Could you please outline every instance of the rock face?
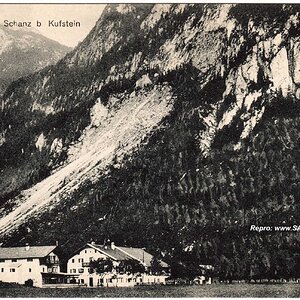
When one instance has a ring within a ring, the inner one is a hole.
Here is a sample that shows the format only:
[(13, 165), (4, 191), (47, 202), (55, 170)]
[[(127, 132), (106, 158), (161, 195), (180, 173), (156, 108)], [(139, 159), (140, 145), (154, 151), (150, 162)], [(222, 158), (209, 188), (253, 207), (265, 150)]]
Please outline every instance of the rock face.
[(0, 86), (0, 95), (3, 94), (8, 85), (13, 81), (19, 78), (42, 69), (43, 68), (48, 65), (54, 64), (68, 52), (71, 48), (62, 45), (54, 41), (49, 39), (38, 33), (27, 29), (11, 29), (0, 25), (0, 69), (1, 73)]
[(166, 260), (215, 264), (218, 277), (227, 279), (292, 276), (298, 267), (297, 253), (300, 244), (296, 233), (282, 234), (258, 234), (248, 230), (251, 224), (274, 226), (300, 221), (297, 200), (299, 196), (299, 72), (298, 59), (300, 38), (298, 5), (273, 5), (181, 4), (127, 5), (109, 5), (86, 39), (57, 64), (12, 84), (3, 97), (0, 133), (0, 163), (1, 169), (0, 192), (2, 198), (0, 232), (7, 244), (16, 244), (23, 240), (45, 242), (54, 239), (63, 241), (65, 251), (91, 238), (100, 240), (109, 237), (117, 242), (137, 246), (146, 245)]

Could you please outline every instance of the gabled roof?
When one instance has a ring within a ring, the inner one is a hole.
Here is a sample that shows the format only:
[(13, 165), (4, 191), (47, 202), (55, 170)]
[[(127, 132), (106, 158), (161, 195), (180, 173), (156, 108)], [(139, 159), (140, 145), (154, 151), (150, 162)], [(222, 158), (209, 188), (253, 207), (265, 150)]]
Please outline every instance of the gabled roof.
[[(153, 256), (141, 248), (123, 247), (116, 246), (116, 248), (120, 249), (121, 251), (130, 256), (130, 257), (140, 261), (142, 263), (146, 265), (144, 266), (151, 267), (151, 261), (153, 258)], [(168, 266), (165, 262), (161, 261), (160, 262), (162, 267), (168, 267)]]
[(73, 257), (74, 255), (79, 254), (79, 252), (88, 247), (88, 248), (92, 248), (98, 251), (112, 259), (112, 260), (119, 261), (127, 259), (130, 259), (130, 257), (118, 249), (112, 249), (110, 245), (101, 245), (93, 243), (87, 243), (72, 253), (69, 257), (69, 259)]
[(133, 258), (139, 261), (145, 265), (145, 266), (150, 267), (151, 265), (151, 261), (153, 257), (152, 255), (148, 253), (143, 249), (139, 248), (125, 247), (119, 247), (118, 245), (117, 249), (118, 248), (123, 252), (127, 254), (131, 258)]
[(32, 246), (31, 245), (27, 251), (25, 246), (21, 247), (0, 247), (0, 259), (11, 259), (32, 258), (42, 258), (46, 256), (56, 249), (57, 246)]
[[(70, 258), (81, 251), (82, 250), (87, 247), (93, 248), (93, 249), (97, 250), (103, 254), (116, 261), (120, 261), (129, 259), (133, 259), (137, 260), (142, 263), (147, 267), (151, 267), (151, 261), (153, 258), (153, 256), (141, 248), (123, 247), (116, 246), (112, 247), (110, 246), (112, 245), (101, 245), (93, 243), (88, 243), (83, 246), (75, 251), (70, 257)], [(161, 265), (165, 268), (170, 267), (165, 262), (161, 261), (160, 260)]]
[(93, 246), (97, 249), (104, 254), (105, 254), (115, 260), (118, 261), (129, 259), (131, 258), (123, 252), (118, 249), (117, 247), (111, 248), (111, 246), (98, 245), (94, 244), (96, 245), (90, 245)]

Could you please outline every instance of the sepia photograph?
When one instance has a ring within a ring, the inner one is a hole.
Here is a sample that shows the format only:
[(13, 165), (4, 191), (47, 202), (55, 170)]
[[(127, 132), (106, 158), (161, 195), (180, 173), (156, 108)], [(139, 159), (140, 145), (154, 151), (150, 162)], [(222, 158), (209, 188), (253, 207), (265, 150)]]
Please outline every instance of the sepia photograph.
[(110, 3), (0, 3), (0, 298), (192, 298), (224, 297), (249, 298), (300, 297), (300, 4), (296, 3)]

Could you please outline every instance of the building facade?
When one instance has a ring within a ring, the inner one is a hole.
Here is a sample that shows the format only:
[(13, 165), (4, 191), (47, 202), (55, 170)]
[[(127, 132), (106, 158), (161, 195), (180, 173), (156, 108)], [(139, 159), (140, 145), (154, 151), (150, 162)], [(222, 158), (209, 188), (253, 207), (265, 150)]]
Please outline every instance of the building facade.
[(0, 281), (23, 284), (31, 280), (34, 286), (39, 287), (48, 282), (55, 276), (57, 281), (57, 274), (60, 274), (59, 256), (55, 253), (57, 246), (36, 246), (32, 247), (28, 245), (24, 247), (15, 247), (5, 248), (0, 247)]
[[(105, 286), (109, 287), (114, 286), (133, 286), (139, 284), (165, 284), (166, 278), (168, 277), (167, 272), (169, 266), (165, 263), (161, 261), (160, 264), (166, 271), (161, 275), (157, 275), (151, 274), (151, 263), (153, 256), (141, 248), (119, 247), (112, 243), (109, 245), (100, 245), (93, 243), (88, 243), (72, 254), (67, 263), (67, 271), (74, 281), (81, 285), (93, 287), (94, 286)], [(128, 260), (135, 261), (142, 265), (146, 271), (134, 273), (121, 271), (118, 268), (121, 263)], [(112, 263), (112, 269), (111, 271), (98, 274), (91, 266), (91, 261), (96, 261), (99, 259), (109, 259)]]

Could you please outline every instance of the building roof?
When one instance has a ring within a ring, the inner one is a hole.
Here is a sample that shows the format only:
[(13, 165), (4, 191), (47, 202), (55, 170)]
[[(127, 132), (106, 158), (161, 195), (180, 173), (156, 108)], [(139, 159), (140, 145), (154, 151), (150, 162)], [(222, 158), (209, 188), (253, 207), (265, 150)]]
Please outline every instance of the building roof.
[(130, 256), (132, 258), (136, 259), (145, 264), (145, 266), (150, 267), (151, 265), (151, 261), (153, 257), (152, 255), (148, 253), (143, 249), (139, 248), (125, 247), (117, 247), (123, 252)]
[[(83, 246), (74, 252), (73, 255), (88, 246), (89, 247), (93, 248), (101, 252), (105, 255), (116, 261), (120, 261), (130, 259), (134, 259), (139, 261), (145, 265), (147, 267), (151, 267), (151, 261), (153, 258), (153, 256), (141, 248), (123, 247), (108, 245), (101, 245), (93, 243), (88, 243)], [(164, 267), (170, 267), (165, 262), (161, 261), (160, 262), (163, 268)]]
[(130, 257), (123, 252), (121, 251), (116, 247), (106, 246), (102, 245), (90, 244), (90, 246), (92, 246), (96, 248), (103, 253), (107, 255), (113, 259), (119, 261), (128, 259), (132, 258)]
[(22, 247), (0, 247), (0, 259), (8, 259), (35, 258), (42, 258), (46, 256), (52, 252), (57, 246), (30, 246), (29, 249), (24, 246)]
[[(153, 258), (153, 256), (141, 248), (125, 247), (121, 247), (117, 246), (118, 249), (130, 256), (130, 257), (138, 260), (144, 264), (148, 267), (151, 267), (151, 261)], [(162, 267), (168, 267), (168, 266), (165, 262), (161, 261), (160, 262)]]

